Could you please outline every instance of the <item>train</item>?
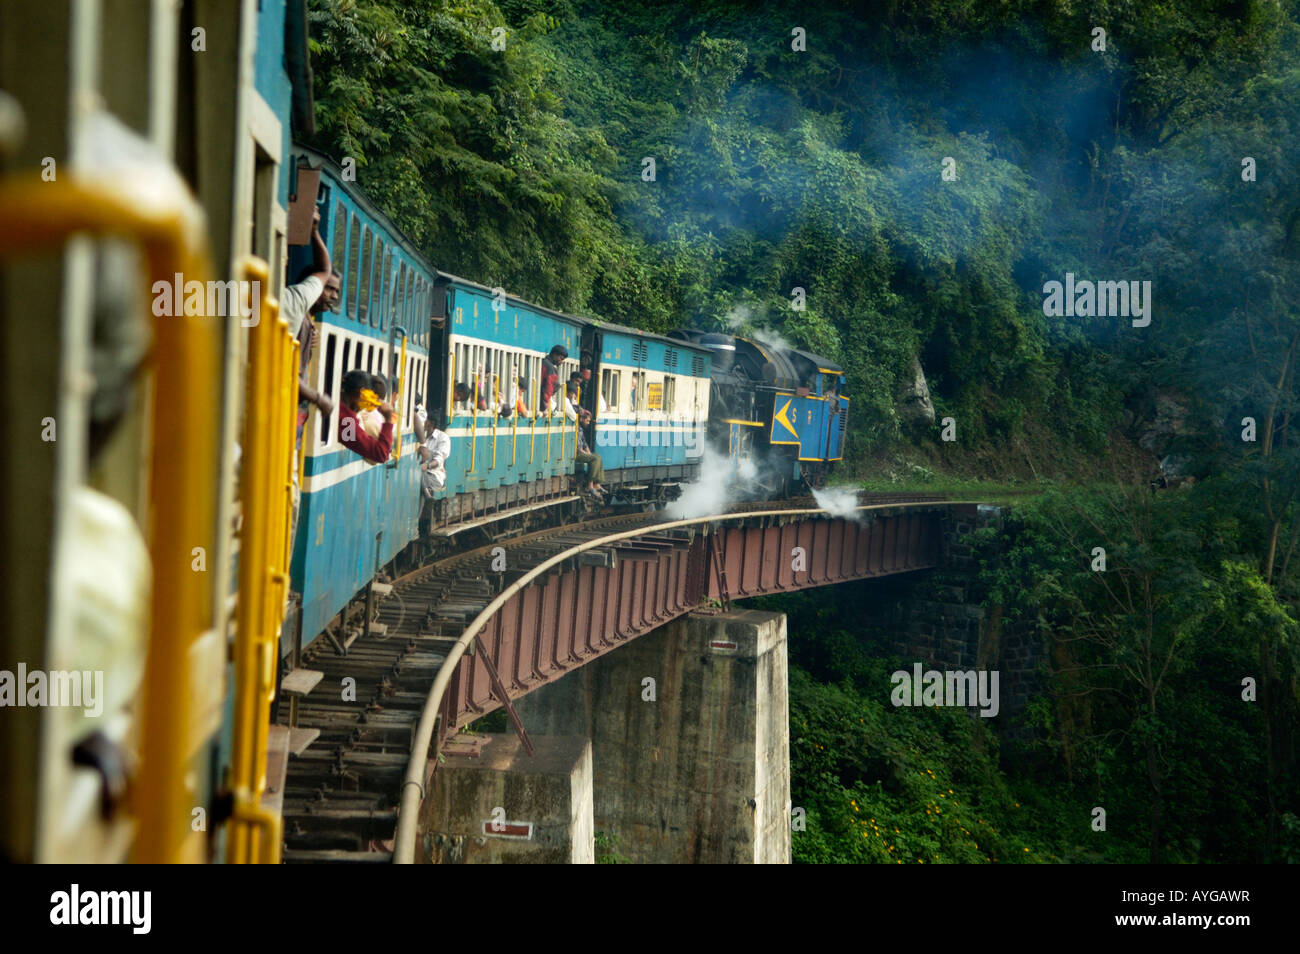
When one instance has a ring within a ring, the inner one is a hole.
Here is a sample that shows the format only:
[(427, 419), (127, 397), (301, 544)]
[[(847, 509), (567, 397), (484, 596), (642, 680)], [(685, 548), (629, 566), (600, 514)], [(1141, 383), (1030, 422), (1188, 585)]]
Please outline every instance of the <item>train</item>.
[[(375, 592), (434, 553), (610, 508), (663, 507), (722, 461), (753, 466), (759, 495), (780, 498), (822, 486), (843, 453), (849, 409), (843, 367), (816, 354), (747, 337), (685, 328), (664, 334), (559, 311), (435, 267), (370, 199), (341, 165), (299, 142), (314, 130), (305, 5), (289, 0), (244, 0), (199, 22), (191, 5), (131, 4), (106, 21), (104, 4), (90, 0), (65, 13), (0, 7), (0, 25), (41, 37), (0, 64), (0, 296), (7, 314), (3, 381), (11, 420), (35, 421), (6, 456), (3, 608), (7, 625), (0, 676), (0, 853), (13, 862), (273, 862), (279, 860), (277, 772), (312, 740), (296, 730), (294, 700), (313, 685), (299, 661), (308, 644), (323, 639), (341, 651), (371, 627)], [(314, 210), (341, 282), (339, 307), (316, 315), (317, 338), (306, 375), (335, 408), (327, 415), (312, 407), (296, 441), (298, 345), (277, 309), (286, 278), (312, 261), (302, 233)], [(389, 460), (371, 464), (340, 443), (338, 401), (343, 374), (357, 368), (384, 378), (399, 419)], [(6, 702), (4, 675), (48, 670), (51, 680), (85, 676), (82, 708)], [(415, 423), (419, 409), (451, 439), (444, 486), (424, 498)], [(542, 360), (558, 344), (567, 350), (560, 382), (577, 373), (586, 421), (541, 398)], [(576, 455), (580, 441), (603, 459), (605, 497), (584, 496)], [(295, 482), (300, 489), (296, 532), (289, 517)], [(56, 330), (26, 337), (24, 326)], [(52, 67), (68, 82), (47, 83)]]

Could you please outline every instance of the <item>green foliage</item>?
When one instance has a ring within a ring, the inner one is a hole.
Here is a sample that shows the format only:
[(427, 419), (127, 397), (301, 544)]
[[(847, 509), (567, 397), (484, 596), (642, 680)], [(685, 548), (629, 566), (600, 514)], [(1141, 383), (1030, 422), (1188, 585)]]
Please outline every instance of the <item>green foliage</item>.
[(887, 704), (890, 677), (883, 665), (872, 669), (861, 692), (848, 682), (837, 685), (818, 684), (801, 668), (790, 670), (792, 804), (806, 809), (806, 831), (792, 833), (794, 861), (805, 863), (928, 863), (1042, 862), (1058, 860), (1053, 844), (1026, 828), (1030, 813), (1020, 807), (997, 769), (996, 740), (965, 712), (941, 709), (894, 709)]
[[(1022, 501), (1001, 533), (987, 533), (981, 548), (989, 603), (1002, 606), (1004, 624), (1036, 632), (1048, 648), (1051, 693), (1031, 706), (1030, 721), (1041, 733), (1026, 752), (1034, 773), (1093, 793), (1112, 818), (1125, 820), (1128, 847), (1146, 841), (1146, 860), (1240, 862), (1282, 861), (1291, 849), (1281, 815), (1297, 809), (1297, 766), (1288, 742), (1297, 728), (1296, 674), (1300, 671), (1300, 622), (1262, 577), (1248, 550), (1251, 532), (1213, 482), (1182, 493), (1152, 494), (1144, 488), (1095, 488)], [(1094, 546), (1105, 548), (1106, 570), (1094, 570)], [(1258, 688), (1255, 700), (1244, 699), (1243, 680), (1250, 678)]]
[[(808, 830), (794, 841), (799, 860), (1294, 860), (1297, 856), (1297, 621), (1300, 598), (1300, 448), (1289, 429), (1300, 399), (1300, 200), (1294, 147), (1300, 127), (1300, 3), (1278, 2), (886, 3), (864, 16), (852, 5), (815, 1), (798, 8), (808, 50), (791, 50), (792, 14), (778, 3), (647, 4), (628, 0), (310, 0), (319, 150), (357, 160), (359, 185), (440, 267), (557, 308), (662, 332), (682, 325), (777, 335), (846, 365), (852, 406), (848, 456), (882, 488), (909, 483), (988, 496), (989, 485), (945, 474), (938, 460), (965, 460), (983, 477), (1043, 469), (1061, 481), (985, 541), (984, 585), (1010, 624), (1038, 634), (1052, 659), (1050, 692), (1030, 705), (1025, 724), (1035, 732), (1010, 777), (987, 726), (956, 713), (887, 708), (887, 653), (842, 612), (793, 602), (816, 635), (794, 654), (792, 719), (797, 801), (808, 809)], [(1153, 453), (1185, 456), (1196, 487), (1150, 498), (1141, 472), (1100, 490), (1061, 489), (1094, 476), (1080, 455), (1123, 457), (1122, 421), (1135, 442), (1150, 404), (1173, 393), (1186, 409), (1184, 426)], [(1113, 317), (1044, 318), (1041, 287), (1069, 273), (1095, 280), (1151, 280), (1155, 299), (1147, 329)], [(959, 456), (899, 423), (895, 388), (919, 355), (939, 414), (959, 420)], [(1108, 836), (1096, 838), (1085, 823), (1094, 804), (1108, 808)], [(1092, 546), (1107, 546), (1109, 571), (1089, 570)], [(1242, 677), (1258, 678), (1260, 701), (1241, 701)], [(1088, 43), (1097, 22), (1109, 25), (1105, 53)], [(1257, 421), (1257, 441), (1240, 440), (1242, 418)], [(806, 310), (791, 308), (794, 288), (806, 291)], [(1241, 178), (1247, 155), (1257, 164), (1255, 181)]]
[(626, 864), (631, 862), (625, 857), (618, 853), (619, 841), (617, 834), (612, 833), (601, 830), (597, 830), (594, 835), (595, 853), (595, 860), (597, 864)]

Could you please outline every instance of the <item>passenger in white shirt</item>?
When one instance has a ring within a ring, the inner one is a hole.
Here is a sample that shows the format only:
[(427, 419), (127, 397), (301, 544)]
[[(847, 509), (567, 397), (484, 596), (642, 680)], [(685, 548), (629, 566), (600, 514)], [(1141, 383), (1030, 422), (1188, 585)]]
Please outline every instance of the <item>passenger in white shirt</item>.
[(445, 462), (451, 452), (451, 443), (449, 435), (437, 428), (428, 419), (425, 409), (422, 404), (415, 407), (415, 430), (417, 439), (421, 442), (419, 453), (422, 463), (422, 491), (425, 498), (432, 497), (435, 491), (444, 489), (446, 485)]

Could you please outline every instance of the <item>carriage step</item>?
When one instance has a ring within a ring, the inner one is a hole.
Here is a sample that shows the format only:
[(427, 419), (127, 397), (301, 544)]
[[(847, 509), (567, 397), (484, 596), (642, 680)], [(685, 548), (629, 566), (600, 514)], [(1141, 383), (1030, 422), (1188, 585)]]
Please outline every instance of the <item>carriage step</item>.
[(318, 728), (296, 728), (289, 729), (288, 751), (294, 756), (300, 756), (320, 735), (322, 731)]
[(302, 669), (294, 669), (282, 679), (281, 690), (285, 693), (291, 695), (305, 696), (323, 679), (324, 673), (316, 670)]

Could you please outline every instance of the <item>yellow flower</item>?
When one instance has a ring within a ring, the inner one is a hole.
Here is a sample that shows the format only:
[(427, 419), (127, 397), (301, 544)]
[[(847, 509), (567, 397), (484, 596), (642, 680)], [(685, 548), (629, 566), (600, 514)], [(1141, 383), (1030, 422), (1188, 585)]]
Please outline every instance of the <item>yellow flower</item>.
[(1029, 852), (1029, 848), (1025, 846), (1024, 850), (1027, 854)]

